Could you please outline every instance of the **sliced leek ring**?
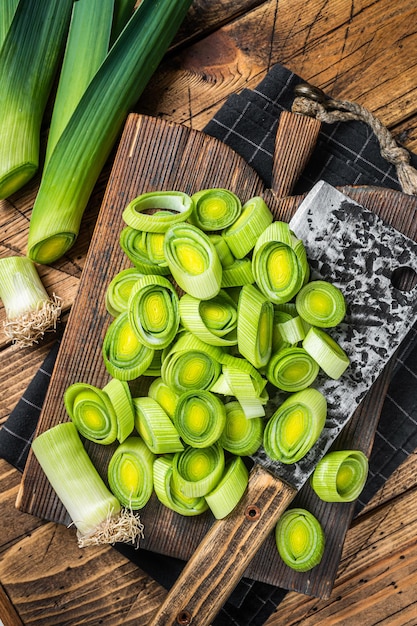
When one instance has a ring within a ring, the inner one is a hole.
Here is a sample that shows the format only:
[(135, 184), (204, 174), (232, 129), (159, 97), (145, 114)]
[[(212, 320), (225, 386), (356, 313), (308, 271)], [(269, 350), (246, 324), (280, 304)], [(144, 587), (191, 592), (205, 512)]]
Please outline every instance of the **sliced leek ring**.
[(273, 355), (269, 361), (266, 368), (266, 375), (270, 383), (281, 390), (289, 392), (296, 392), (304, 389), (312, 385), (319, 372), (319, 365), (302, 347), (296, 346), (291, 346), (280, 350)]
[(217, 442), (211, 446), (206, 448), (194, 448), (190, 446), (183, 451), (175, 454), (173, 462), (173, 484), (178, 491), (187, 497), (199, 497), (204, 496), (211, 492), (219, 482), (223, 474), (225, 466), (225, 460), (224, 451)]
[(154, 477), (154, 487), (157, 498), (163, 505), (179, 514), (187, 517), (199, 515), (208, 510), (208, 505), (204, 497), (186, 497), (177, 489), (176, 489), (172, 479), (173, 469), (173, 455), (167, 455), (156, 458), (153, 469)]
[(347, 354), (331, 336), (323, 330), (312, 326), (307, 333), (302, 343), (303, 348), (307, 351), (329, 377), (336, 380), (340, 378), (350, 364), (350, 360)]
[(107, 330), (104, 339), (102, 349), (103, 359), (107, 370), (112, 377), (127, 381), (136, 379), (145, 372), (152, 362), (154, 355), (154, 351), (140, 342), (136, 334), (130, 325), (127, 312), (124, 312), (119, 314), (110, 325)]
[(111, 491), (117, 498), (122, 505), (132, 510), (138, 510), (143, 508), (149, 500), (153, 491), (153, 464), (155, 456), (149, 449), (140, 437), (135, 436), (131, 436), (118, 446), (110, 459), (107, 474), (109, 486)]
[(135, 428), (150, 450), (155, 454), (175, 453), (184, 449), (177, 430), (169, 417), (158, 403), (152, 398), (148, 396), (133, 398), (133, 402), (135, 411)]
[(190, 221), (204, 231), (218, 231), (228, 227), (239, 217), (242, 209), (241, 201), (234, 193), (229, 190), (220, 188), (209, 189), (201, 190), (192, 195), (192, 199), (194, 206)]
[(194, 207), (191, 197), (184, 193), (179, 191), (158, 191), (145, 193), (132, 200), (123, 211), (122, 218), (127, 225), (137, 230), (142, 231), (158, 233), (165, 233), (172, 224), (185, 221), (190, 217)]
[(137, 280), (131, 291), (127, 308), (129, 323), (142, 344), (153, 350), (160, 350), (170, 345), (176, 336), (180, 324), (179, 305), (179, 298), (171, 282), (166, 277), (155, 275), (145, 275)]
[(239, 402), (231, 400), (225, 404), (226, 414), (226, 421), (225, 426), (219, 441), (222, 447), (229, 452), (235, 455), (242, 456), (249, 456), (256, 452), (262, 443), (264, 426), (264, 420), (260, 417), (247, 418)]
[(304, 457), (316, 442), (324, 426), (327, 412), (327, 403), (323, 394), (314, 388), (309, 388), (292, 394), (281, 404), (267, 423), (264, 433), (264, 447), (266, 452), (272, 459), (280, 461), (285, 464), (295, 463)]
[(364, 487), (368, 473), (368, 460), (365, 454), (359, 450), (336, 450), (328, 453), (320, 460), (315, 469), (311, 478), (311, 485), (314, 490), (321, 500), (328, 502), (351, 502), (357, 499)]
[(202, 231), (194, 225), (186, 223), (172, 225), (165, 234), (164, 247), (164, 254), (173, 277), (181, 289), (193, 296), (200, 299), (209, 299), (217, 295), (221, 288), (222, 272), (222, 266), (215, 248), (209, 237)]
[(257, 196), (252, 198), (243, 205), (241, 215), (234, 221), (232, 225), (225, 229), (222, 234), (232, 253), (237, 259), (241, 259), (247, 255), (253, 248), (257, 240), (262, 233), (273, 221), (273, 216), (269, 208), (261, 197)]
[(254, 285), (244, 285), (241, 290), (238, 307), (237, 335), (239, 352), (251, 363), (258, 369), (263, 367), (267, 364), (271, 354), (273, 329), (274, 311), (273, 305)]
[(101, 389), (90, 384), (81, 382), (77, 382), (70, 385), (66, 390), (64, 394), (64, 402), (66, 410), (69, 416), (80, 434), (87, 439), (103, 445), (107, 445), (112, 443), (116, 440), (118, 433), (117, 417), (114, 408), (108, 395)]
[(179, 301), (179, 308), (182, 325), (189, 331), (194, 334), (203, 341), (211, 345), (224, 346), (237, 345), (237, 306), (233, 299), (229, 296), (225, 290), (220, 290), (216, 296), (208, 300), (201, 300), (193, 297), (188, 294), (184, 294)]
[(314, 326), (325, 328), (330, 328), (338, 325), (344, 319), (346, 312), (346, 306), (345, 299), (341, 290), (333, 284), (323, 280), (315, 280), (304, 285), (298, 293), (296, 297), (296, 305), (298, 313), (305, 321)]
[(136, 268), (127, 268), (129, 269), (122, 270), (115, 275), (107, 287), (105, 297), (106, 309), (114, 318), (123, 311), (127, 310), (128, 300), (133, 286), (138, 279), (144, 275)]
[(224, 475), (214, 489), (204, 497), (209, 506), (211, 511), (216, 519), (223, 519), (234, 509), (241, 499), (247, 487), (249, 478), (249, 473), (241, 457), (237, 456), (230, 459), (226, 462), (225, 467)]
[(196, 448), (204, 448), (213, 445), (220, 437), (224, 429), (226, 422), (226, 410), (222, 401), (214, 394), (207, 390), (200, 390), (184, 392), (178, 399), (173, 417), (173, 421), (180, 436), (185, 443)]
[(276, 526), (275, 531), (276, 546), (281, 557), (285, 564), (292, 569), (299, 572), (307, 572), (320, 563), (322, 559), (325, 547), (325, 537), (323, 529), (317, 518), (311, 513), (305, 509), (299, 508), (293, 508), (284, 512)]
[(155, 256), (149, 257), (149, 247), (146, 235), (148, 233), (137, 230), (127, 225), (120, 233), (119, 242), (121, 248), (137, 270), (143, 274), (153, 274), (168, 275), (170, 271), (165, 258), (155, 261)]

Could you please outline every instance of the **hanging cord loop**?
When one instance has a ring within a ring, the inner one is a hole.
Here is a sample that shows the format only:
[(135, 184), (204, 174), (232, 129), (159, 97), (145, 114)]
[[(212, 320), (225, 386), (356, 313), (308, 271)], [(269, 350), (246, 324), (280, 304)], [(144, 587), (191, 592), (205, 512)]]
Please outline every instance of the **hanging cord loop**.
[(399, 182), (403, 192), (412, 195), (417, 195), (417, 171), (410, 163), (411, 159), (410, 154), (405, 148), (399, 146), (388, 129), (371, 113), (365, 108), (357, 103), (343, 100), (337, 100), (327, 96), (323, 91), (306, 83), (302, 83), (295, 88), (296, 97), (293, 103), (292, 112), (314, 117), (322, 122), (331, 123), (356, 120), (365, 122), (370, 126), (379, 142), (382, 157), (390, 163), (395, 166)]

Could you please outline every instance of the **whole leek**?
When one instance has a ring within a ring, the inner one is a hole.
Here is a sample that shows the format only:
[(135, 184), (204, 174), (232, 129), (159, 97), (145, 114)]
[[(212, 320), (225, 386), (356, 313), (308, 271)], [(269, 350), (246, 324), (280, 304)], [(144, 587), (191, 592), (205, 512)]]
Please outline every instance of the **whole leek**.
[(39, 168), (41, 123), (64, 46), (70, 22), (73, 0), (20, 0), (0, 52), (0, 198), (6, 198), (18, 190), (34, 176)]
[(33, 262), (26, 257), (13, 256), (0, 259), (0, 298), (3, 302), (6, 313), (6, 319), (4, 323), (4, 332), (15, 344), (21, 347), (28, 347), (39, 341), (44, 336), (45, 332), (56, 327), (56, 324), (61, 312), (60, 300), (55, 296), (49, 297)]
[(47, 143), (45, 162), (47, 162), (58, 140), (90, 81), (108, 53), (113, 20), (114, 0), (77, 0), (73, 5), (73, 9), (60, 76), (54, 102)]
[[(193, 0), (162, 0), (157, 3), (153, 0), (143, 0), (120, 35), (91, 81), (59, 139), (45, 168), (30, 220), (27, 256), (40, 263), (48, 264), (60, 258), (73, 244), (78, 234), (83, 213), (98, 177), (119, 135), (128, 113), (139, 98), (170, 44)], [(64, 0), (57, 0), (58, 5), (64, 4)]]
[(138, 517), (128, 510), (122, 508), (118, 500), (109, 490), (95, 468), (82, 443), (75, 426), (72, 422), (59, 424), (37, 436), (32, 443), (32, 449), (50, 483), (66, 509), (77, 531), (78, 541), (80, 547), (105, 543), (128, 542), (136, 543), (142, 535), (143, 527)]

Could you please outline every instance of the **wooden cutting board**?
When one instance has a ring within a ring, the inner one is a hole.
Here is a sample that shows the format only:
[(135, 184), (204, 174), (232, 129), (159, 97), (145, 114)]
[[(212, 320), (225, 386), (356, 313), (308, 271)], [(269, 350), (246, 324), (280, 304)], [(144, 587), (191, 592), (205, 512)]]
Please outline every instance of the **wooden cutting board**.
[[(70, 384), (81, 381), (102, 387), (110, 380), (101, 356), (101, 348), (105, 333), (111, 319), (105, 308), (105, 291), (112, 277), (130, 264), (119, 245), (119, 235), (124, 225), (121, 216), (126, 205), (139, 194), (155, 190), (181, 190), (191, 195), (202, 188), (223, 187), (234, 191), (243, 202), (256, 195), (263, 195), (277, 219), (289, 221), (303, 197), (281, 197), (266, 188), (252, 168), (228, 146), (204, 133), (151, 117), (132, 114), (128, 119), (120, 142), (87, 257), (76, 300), (72, 308), (38, 426), (39, 433), (67, 419), (62, 396)], [(327, 540), (325, 555), (320, 565), (306, 573), (295, 573), (283, 564), (277, 554), (272, 535), (266, 542), (246, 572), (247, 577), (318, 597), (329, 597), (335, 579), (345, 535), (352, 519), (354, 504), (331, 504), (320, 502), (307, 484), (293, 502), (312, 511), (323, 525)], [(185, 518), (163, 507), (154, 496), (141, 513), (146, 533), (140, 547), (187, 561), (214, 520), (209, 512), (199, 517)], [(375, 212), (407, 236), (417, 241), (417, 198), (382, 188), (359, 188), (345, 187), (340, 190)], [(70, 520), (39, 466), (34, 456), (30, 454), (22, 480), (16, 506), (21, 510), (46, 520), (67, 524)], [(359, 448), (369, 455), (389, 379), (390, 364), (374, 385), (337, 441), (335, 447)], [(86, 448), (104, 478), (107, 464), (115, 446), (100, 446), (86, 441)], [(146, 392), (149, 379), (144, 377), (132, 385), (134, 396)]]

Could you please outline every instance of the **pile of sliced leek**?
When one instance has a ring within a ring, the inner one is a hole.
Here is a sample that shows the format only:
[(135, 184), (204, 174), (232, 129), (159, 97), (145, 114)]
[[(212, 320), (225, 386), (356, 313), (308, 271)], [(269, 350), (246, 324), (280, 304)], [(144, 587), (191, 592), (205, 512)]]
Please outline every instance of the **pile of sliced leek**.
[[(320, 371), (337, 380), (349, 365), (349, 357), (328, 332), (344, 319), (346, 306), (343, 294), (336, 286), (322, 280), (310, 280), (309, 264), (303, 242), (295, 236), (286, 222), (274, 221), (272, 213), (261, 197), (250, 198), (244, 205), (236, 195), (225, 189), (206, 189), (191, 196), (178, 191), (148, 192), (131, 201), (123, 212), (124, 227), (119, 242), (133, 266), (111, 277), (106, 294), (106, 306), (110, 317), (101, 352), (111, 380), (102, 391), (82, 382), (69, 386), (64, 397), (68, 413), (83, 436), (103, 444), (117, 443), (108, 467), (108, 484), (122, 504), (136, 510), (144, 507), (153, 493), (166, 506), (184, 516), (198, 515), (210, 509), (216, 518), (223, 518), (236, 506), (247, 486), (248, 471), (243, 458), (262, 446), (271, 458), (290, 465), (304, 457), (318, 439), (326, 421), (327, 405), (325, 396), (313, 385)], [(334, 476), (328, 490), (315, 478), (314, 487), (326, 498), (331, 489), (333, 500), (339, 484), (345, 500), (356, 477), (362, 485), (365, 472), (356, 471), (351, 460), (344, 462), (341, 479)], [(131, 384), (141, 376), (149, 380), (148, 391), (141, 398), (130, 395)], [(276, 388), (282, 396), (282, 402), (270, 417), (266, 411), (270, 390)]]

